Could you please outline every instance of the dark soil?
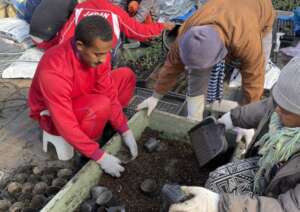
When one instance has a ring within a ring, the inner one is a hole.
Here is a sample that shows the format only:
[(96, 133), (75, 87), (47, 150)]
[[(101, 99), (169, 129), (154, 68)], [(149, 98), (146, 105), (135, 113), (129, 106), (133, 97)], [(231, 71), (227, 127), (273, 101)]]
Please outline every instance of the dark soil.
[[(200, 169), (193, 151), (190, 145), (186, 143), (176, 141), (160, 139), (161, 145), (161, 150), (151, 153), (147, 153), (143, 145), (150, 137), (159, 138), (159, 133), (151, 130), (147, 129), (138, 143), (139, 149), (139, 156), (134, 160), (125, 165), (126, 169), (121, 178), (116, 179), (104, 174), (99, 185), (107, 187), (113, 192), (114, 197), (118, 202), (121, 205), (125, 206), (126, 211), (135, 212), (143, 211), (144, 212), (153, 211), (157, 212), (162, 204), (161, 200), (160, 191), (163, 185), (167, 183), (171, 184), (190, 185), (194, 185), (203, 186), (208, 176), (209, 168), (204, 168)], [(153, 179), (157, 181), (158, 185), (157, 193), (152, 197), (145, 195), (140, 188), (141, 183), (148, 178)]]

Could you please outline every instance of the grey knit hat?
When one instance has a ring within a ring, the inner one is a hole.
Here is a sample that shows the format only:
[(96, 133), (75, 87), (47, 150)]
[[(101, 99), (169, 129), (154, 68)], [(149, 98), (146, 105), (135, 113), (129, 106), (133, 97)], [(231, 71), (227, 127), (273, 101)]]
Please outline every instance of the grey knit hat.
[(210, 68), (224, 59), (227, 54), (227, 50), (223, 42), (220, 38), (218, 33), (214, 29), (211, 25), (204, 25), (202, 26), (196, 26), (192, 27), (182, 35), (179, 39), (179, 51), (181, 59), (184, 65), (192, 69), (205, 69)]
[(286, 110), (295, 114), (300, 115), (300, 57), (291, 60), (282, 70), (280, 74), (279, 78), (277, 82), (274, 86), (272, 90), (272, 94), (276, 103), (281, 107)]

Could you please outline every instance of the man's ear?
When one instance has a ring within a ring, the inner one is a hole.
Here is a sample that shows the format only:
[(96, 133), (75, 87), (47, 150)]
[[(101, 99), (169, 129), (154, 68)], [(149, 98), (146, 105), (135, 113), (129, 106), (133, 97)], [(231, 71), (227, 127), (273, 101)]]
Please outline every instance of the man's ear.
[(76, 47), (79, 51), (83, 51), (85, 47), (84, 43), (83, 42), (78, 40), (77, 42), (76, 40)]

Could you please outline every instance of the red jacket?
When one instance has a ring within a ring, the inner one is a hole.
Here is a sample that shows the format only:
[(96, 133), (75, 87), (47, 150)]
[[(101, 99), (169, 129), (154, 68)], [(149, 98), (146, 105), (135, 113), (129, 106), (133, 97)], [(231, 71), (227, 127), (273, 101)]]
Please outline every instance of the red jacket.
[(99, 145), (85, 134), (81, 129), (72, 108), (72, 100), (85, 94), (99, 94), (107, 96), (111, 101), (111, 116), (109, 121), (116, 130), (121, 133), (128, 129), (127, 123), (127, 119), (123, 112), (117, 96), (117, 88), (114, 86), (111, 75), (110, 54), (108, 54), (107, 59), (105, 63), (95, 68), (88, 67), (79, 61), (75, 48), (69, 40), (67, 42), (49, 49), (42, 58), (37, 68), (37, 70), (33, 79), (29, 94), (29, 99), (30, 115), (33, 119), (40, 120), (40, 112), (47, 109), (49, 110), (54, 124), (59, 134), (77, 149), (86, 156), (97, 160), (96, 156), (101, 156), (103, 152), (99, 149)]
[(47, 49), (57, 44), (59, 44), (73, 37), (75, 30), (76, 26), (80, 21), (84, 17), (92, 15), (97, 15), (101, 16), (105, 18), (110, 22), (113, 29), (114, 34), (113, 41), (113, 49), (120, 37), (120, 33), (122, 32), (128, 37), (140, 41), (144, 41), (154, 37), (160, 35), (164, 28), (163, 24), (158, 23), (148, 24), (142, 24), (138, 22), (133, 18), (130, 17), (124, 10), (119, 7), (112, 4), (106, 0), (89, 0), (79, 4), (75, 7), (74, 11), (68, 20), (63, 27), (53, 39), (36, 45), (40, 48)]

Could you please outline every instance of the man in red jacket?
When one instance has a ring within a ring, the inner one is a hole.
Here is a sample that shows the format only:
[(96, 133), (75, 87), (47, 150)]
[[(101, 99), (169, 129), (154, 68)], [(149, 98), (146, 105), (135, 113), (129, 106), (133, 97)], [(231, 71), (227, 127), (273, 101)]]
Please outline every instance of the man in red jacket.
[(160, 23), (144, 24), (140, 23), (130, 16), (121, 8), (106, 0), (89, 0), (84, 2), (77, 4), (72, 14), (62, 28), (56, 34), (58, 28), (60, 28), (61, 22), (55, 21), (56, 17), (51, 13), (47, 12), (48, 8), (44, 7), (37, 8), (33, 16), (30, 26), (30, 35), (39, 48), (47, 49), (57, 44), (59, 44), (73, 37), (76, 25), (79, 23), (82, 18), (92, 15), (96, 15), (104, 17), (111, 25), (113, 29), (113, 48), (115, 48), (119, 40), (121, 31), (129, 38), (140, 41), (145, 41), (151, 38), (159, 36), (164, 29), (172, 30), (175, 25), (172, 23)]
[[(121, 68), (111, 71), (111, 65), (110, 61), (111, 57), (110, 51), (113, 44), (113, 31), (108, 21), (104, 18), (100, 16), (90, 16), (85, 18), (77, 25), (74, 38), (67, 41), (48, 50), (41, 59), (36, 72), (30, 89), (29, 96), (30, 116), (34, 119), (38, 121), (42, 129), (52, 134), (61, 136), (76, 149), (84, 155), (96, 161), (101, 166), (104, 171), (113, 176), (119, 177), (121, 173), (124, 169), (121, 165), (119, 159), (100, 149), (97, 140), (101, 136), (104, 126), (109, 122), (115, 130), (119, 132), (130, 151), (134, 159), (137, 155), (137, 147), (135, 139), (127, 124), (127, 119), (122, 110), (129, 102), (133, 94), (135, 85), (135, 77), (133, 72), (128, 68)], [(49, 110), (50, 116), (41, 116), (40, 113), (45, 110)]]

